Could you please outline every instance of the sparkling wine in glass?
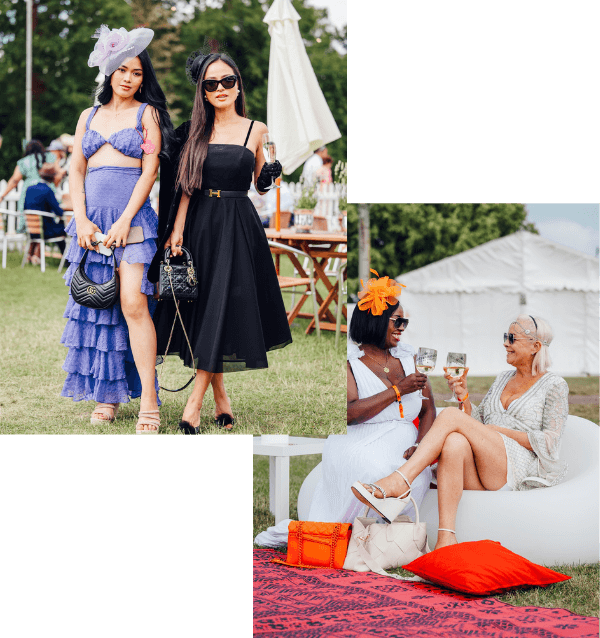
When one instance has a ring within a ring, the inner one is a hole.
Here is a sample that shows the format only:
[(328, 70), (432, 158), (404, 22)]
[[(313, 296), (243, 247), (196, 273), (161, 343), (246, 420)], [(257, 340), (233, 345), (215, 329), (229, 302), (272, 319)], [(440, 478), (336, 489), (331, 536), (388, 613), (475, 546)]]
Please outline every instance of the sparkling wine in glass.
[[(454, 378), (458, 378), (461, 377), (465, 370), (466, 366), (466, 353), (455, 353), (449, 352), (447, 356), (447, 363), (446, 367), (449, 375)], [(455, 403), (459, 402), (454, 391), (451, 398), (444, 401)]]
[[(276, 145), (270, 134), (267, 133), (262, 135), (262, 147), (264, 156), (267, 163), (271, 163), (275, 162), (276, 158)], [(272, 177), (272, 182), (269, 188), (277, 188), (277, 185), (274, 179)]]
[[(427, 374), (434, 370), (437, 358), (437, 350), (426, 348), (419, 348), (418, 350), (416, 362), (416, 369), (423, 374)], [(420, 389), (417, 396), (422, 399), (429, 399), (423, 395)]]

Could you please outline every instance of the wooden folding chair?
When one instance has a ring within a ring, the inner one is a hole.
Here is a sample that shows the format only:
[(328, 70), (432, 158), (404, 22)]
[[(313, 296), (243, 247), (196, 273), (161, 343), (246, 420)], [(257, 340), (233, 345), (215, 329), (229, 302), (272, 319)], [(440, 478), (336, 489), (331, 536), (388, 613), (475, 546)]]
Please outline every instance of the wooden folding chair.
[[(24, 212), (26, 223), (27, 242), (25, 248), (21, 268), (25, 265), (30, 245), (34, 243), (39, 243), (41, 250), (41, 271), (45, 273), (45, 253), (46, 243), (53, 244), (62, 241), (66, 241), (66, 235), (47, 239), (44, 238), (43, 217), (56, 218), (54, 214), (40, 211), (30, 210), (25, 210)], [(40, 236), (32, 239), (32, 235), (38, 235)]]
[(337, 350), (341, 327), (341, 320), (343, 313), (344, 297), (347, 291), (346, 288), (346, 281), (344, 277), (344, 272), (347, 267), (347, 261), (339, 260), (339, 264), (337, 273), (338, 293), (338, 299), (336, 317), (336, 329), (335, 346)]
[(286, 254), (297, 259), (299, 257), (308, 257), (308, 263), (307, 268), (310, 274), (310, 277), (285, 277), (278, 275), (278, 280), (279, 286), (282, 291), (289, 288), (295, 288), (299, 286), (304, 286), (305, 290), (300, 300), (292, 308), (288, 314), (288, 323), (291, 325), (298, 314), (307, 298), (312, 296), (313, 306), (313, 313), (315, 320), (315, 326), (318, 338), (320, 335), (320, 326), (317, 301), (315, 287), (316, 281), (312, 259), (305, 252), (287, 245), (268, 240), (269, 245), (273, 254)]
[(8, 224), (4, 224), (4, 215), (8, 216), (12, 216), (16, 218), (20, 217), (20, 213), (3, 208), (0, 208), (0, 238), (2, 242), (2, 269), (6, 268), (8, 248), (8, 241), (17, 241), (21, 242), (26, 240), (26, 235), (22, 233), (10, 232), (8, 230)]

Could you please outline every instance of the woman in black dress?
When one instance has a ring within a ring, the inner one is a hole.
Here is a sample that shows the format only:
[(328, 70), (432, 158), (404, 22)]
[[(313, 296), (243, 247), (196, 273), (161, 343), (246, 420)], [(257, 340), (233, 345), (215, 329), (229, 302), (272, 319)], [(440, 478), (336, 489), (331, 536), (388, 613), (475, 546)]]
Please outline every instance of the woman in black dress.
[[(231, 58), (221, 53), (206, 55), (195, 53), (187, 60), (188, 77), (197, 87), (191, 119), (176, 130), (178, 142), (169, 162), (161, 162), (161, 187), (159, 201), (159, 244), (176, 256), (182, 254), (182, 245), (191, 252), (198, 274), (199, 295), (196, 301), (179, 305), (194, 357), (194, 362), (178, 319), (168, 349), (168, 354), (178, 354), (186, 366), (198, 368), (195, 383), (179, 425), (185, 434), (198, 434), (200, 409), (208, 385), (212, 383), (216, 406), (216, 423), (229, 429), (233, 427), (233, 416), (222, 373), (268, 367), (266, 352), (287, 346), (292, 340), (272, 258), (262, 224), (247, 194), (254, 178), (258, 192), (264, 193), (281, 173), (281, 165), (277, 162), (266, 164), (262, 152), (262, 135), (268, 132), (265, 124), (246, 119), (244, 92), (239, 70)], [(175, 317), (175, 304), (169, 301), (161, 301), (154, 316), (159, 355), (165, 352)], [(148, 272), (149, 281), (157, 281), (162, 252), (160, 248)]]

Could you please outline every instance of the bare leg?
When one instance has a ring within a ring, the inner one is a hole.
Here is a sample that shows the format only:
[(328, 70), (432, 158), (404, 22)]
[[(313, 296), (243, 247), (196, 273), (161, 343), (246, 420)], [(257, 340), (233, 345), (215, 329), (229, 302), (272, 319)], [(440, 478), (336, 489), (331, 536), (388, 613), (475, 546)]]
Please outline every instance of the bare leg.
[[(447, 437), (443, 446), (438, 465), (437, 475), (438, 481), (438, 493), (439, 527), (454, 530), (456, 521), (456, 512), (464, 489), (473, 490), (486, 490), (479, 479), (471, 447), (467, 439), (460, 433), (452, 432)], [(455, 534), (445, 531), (439, 531), (435, 549), (457, 543)]]
[[(230, 401), (224, 385), (224, 373), (214, 373), (211, 382), (213, 390), (215, 402), (215, 417), (216, 417), (222, 414), (227, 414), (233, 417)], [(233, 426), (226, 426), (226, 429), (232, 429)]]
[[(452, 407), (445, 409), (437, 418), (413, 455), (400, 469), (411, 483), (423, 470), (440, 456), (447, 437), (453, 432), (458, 432), (464, 436), (471, 447), (477, 472), (484, 489), (491, 490), (499, 490), (506, 482), (507, 463), (504, 442), (499, 434), (456, 408)], [(406, 483), (396, 472), (376, 482), (386, 491), (388, 496), (401, 496), (406, 490)], [(375, 495), (378, 499), (381, 495), (377, 490)]]
[(208, 372), (198, 369), (197, 372), (192, 392), (188, 400), (182, 416), (182, 420), (187, 421), (192, 427), (198, 427), (200, 418), (200, 412), (205, 393), (215, 373)]
[[(142, 390), (140, 405), (140, 411), (149, 411), (158, 410), (157, 397), (155, 386), (156, 345), (156, 335), (154, 325), (148, 309), (147, 296), (140, 292), (144, 266), (143, 264), (132, 264), (122, 261), (119, 270), (121, 307), (128, 326), (130, 343), (136, 366), (141, 380)], [(140, 425), (139, 429), (148, 430), (157, 429), (150, 422), (144, 425)]]

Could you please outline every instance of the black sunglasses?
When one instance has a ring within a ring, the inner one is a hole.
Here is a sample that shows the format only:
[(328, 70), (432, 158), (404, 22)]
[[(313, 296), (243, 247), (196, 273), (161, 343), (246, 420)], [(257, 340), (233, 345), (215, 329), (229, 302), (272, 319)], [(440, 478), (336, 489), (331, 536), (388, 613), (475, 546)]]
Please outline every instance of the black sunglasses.
[(406, 328), (409, 322), (409, 318), (397, 317), (390, 317), (390, 321), (394, 321), (394, 328), (396, 329), (400, 329), (401, 327)]
[(231, 75), (223, 78), (219, 80), (210, 79), (202, 81), (202, 86), (206, 91), (211, 92), (216, 91), (220, 83), (224, 89), (230, 89), (234, 87), (237, 81), (237, 75)]
[(504, 333), (504, 342), (508, 341), (510, 345), (514, 344), (514, 341), (519, 340), (532, 340), (529, 338), (517, 338), (514, 333)]

